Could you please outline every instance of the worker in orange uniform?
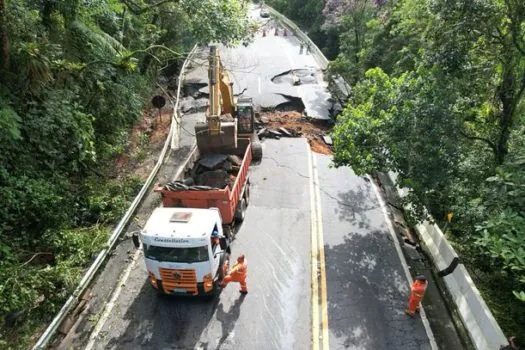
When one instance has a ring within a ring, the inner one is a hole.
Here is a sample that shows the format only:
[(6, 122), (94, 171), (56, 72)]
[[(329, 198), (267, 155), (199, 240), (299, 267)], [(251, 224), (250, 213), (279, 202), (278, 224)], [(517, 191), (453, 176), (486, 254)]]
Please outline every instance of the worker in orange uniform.
[(422, 300), (426, 290), (428, 283), (426, 277), (422, 275), (418, 275), (414, 281), (411, 287), (411, 292), (408, 304), (408, 309), (404, 312), (412, 317), (414, 316), (417, 311), (419, 311), (419, 305)]
[(233, 266), (231, 270), (228, 275), (224, 277), (222, 284), (222, 288), (225, 288), (231, 281), (240, 283), (240, 293), (247, 294), (248, 292), (246, 281), (247, 273), (247, 262), (244, 255), (240, 255), (237, 259), (237, 262)]

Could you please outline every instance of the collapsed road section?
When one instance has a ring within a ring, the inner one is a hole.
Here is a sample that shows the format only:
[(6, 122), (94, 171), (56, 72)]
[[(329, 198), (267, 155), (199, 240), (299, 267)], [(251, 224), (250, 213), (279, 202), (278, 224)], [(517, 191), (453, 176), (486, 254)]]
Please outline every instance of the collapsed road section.
[(329, 135), (332, 128), (332, 122), (321, 119), (311, 118), (307, 117), (296, 111), (290, 111), (288, 112), (263, 112), (257, 117), (255, 123), (259, 139), (271, 138), (272, 139), (279, 139), (283, 137), (302, 137), (306, 138), (313, 152), (329, 155), (333, 154), (332, 147), (332, 141)]

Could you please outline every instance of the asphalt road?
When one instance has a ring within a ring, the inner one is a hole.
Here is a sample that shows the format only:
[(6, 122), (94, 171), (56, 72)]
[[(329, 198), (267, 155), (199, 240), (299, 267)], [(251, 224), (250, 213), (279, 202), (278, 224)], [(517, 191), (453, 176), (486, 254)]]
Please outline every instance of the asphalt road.
[[(234, 48), (228, 48), (221, 46), (219, 50), (222, 62), (233, 82), (234, 94), (253, 98), (255, 104), (265, 108), (272, 108), (292, 101), (296, 98), (301, 98), (304, 104), (306, 114), (311, 117), (323, 119), (328, 119), (330, 106), (329, 95), (326, 89), (327, 85), (323, 80), (319, 66), (312, 54), (308, 53), (305, 46), (301, 51), (301, 42), (289, 32), (284, 37), (284, 29), (277, 27), (275, 22), (271, 20), (263, 20), (261, 27), (253, 42), (246, 47), (242, 45)], [(200, 92), (208, 93), (207, 78), (207, 65), (203, 63), (202, 59), (196, 59), (193, 70), (186, 75), (186, 82), (202, 85)], [(205, 57), (208, 49), (203, 47), (200, 51), (200, 57)], [(254, 18), (260, 13), (256, 10), (251, 13)], [(274, 35), (277, 29), (278, 35)]]
[(394, 239), (388, 230), (388, 225), (374, 188), (375, 184), (355, 175), (349, 167), (335, 169), (329, 167), (330, 157), (322, 155), (315, 155), (319, 175), (320, 197), (322, 208), (324, 241), (325, 245), (328, 310), (330, 349), (397, 349), (401, 350), (430, 349), (429, 341), (420, 318), (411, 319), (404, 314), (409, 288), (406, 275), (394, 245)]
[[(98, 325), (88, 341), (81, 343), (89, 348), (102, 349), (309, 349), (317, 343), (328, 345), (330, 349), (431, 349), (421, 318), (410, 319), (403, 313), (408, 295), (408, 281), (373, 184), (353, 174), (350, 168), (332, 169), (329, 157), (310, 153), (305, 139), (283, 139), (264, 141), (264, 157), (261, 163), (251, 168), (251, 200), (244, 223), (240, 228), (232, 249), (233, 257), (243, 253), (248, 259), (248, 296), (242, 297), (233, 283), (214, 301), (159, 296), (146, 280), (146, 270), (140, 254), (129, 264), (124, 266), (124, 279), (119, 291), (110, 302), (108, 312), (93, 320)], [(234, 75), (237, 92), (254, 97), (256, 103), (268, 106), (289, 102), (288, 96), (302, 98), (308, 114), (327, 118), (329, 105), (326, 87), (318, 75), (317, 64), (312, 56), (300, 51), (299, 42), (293, 37), (274, 36), (271, 30), (246, 48), (223, 49), (224, 64)], [(324, 258), (316, 261), (319, 250), (312, 248), (312, 218), (319, 219), (318, 235), (322, 232)], [(206, 81), (206, 68), (198, 64), (187, 77), (194, 82)], [(295, 69), (313, 70), (315, 80), (299, 71), (296, 76), (286, 73)], [(304, 78), (304, 84), (294, 86), (292, 82), (299, 76)], [(311, 189), (318, 187), (320, 195), (315, 197)], [(319, 290), (312, 294), (314, 285), (319, 285)], [(311, 340), (318, 331), (320, 338)], [(323, 323), (323, 311), (327, 322)]]
[(240, 228), (232, 250), (233, 258), (242, 253), (247, 257), (249, 269), (248, 282), (249, 294), (245, 297), (241, 296), (236, 285), (232, 283), (215, 301), (207, 302), (199, 299), (166, 297), (158, 295), (146, 280), (146, 271), (141, 255), (130, 267), (130, 274), (108, 317), (104, 322), (101, 332), (94, 338), (93, 349), (120, 349), (124, 348), (165, 349), (309, 349), (311, 340), (310, 325), (310, 252), (308, 155), (306, 142), (300, 138), (266, 143), (264, 161), (251, 170), (251, 200), (244, 223)]

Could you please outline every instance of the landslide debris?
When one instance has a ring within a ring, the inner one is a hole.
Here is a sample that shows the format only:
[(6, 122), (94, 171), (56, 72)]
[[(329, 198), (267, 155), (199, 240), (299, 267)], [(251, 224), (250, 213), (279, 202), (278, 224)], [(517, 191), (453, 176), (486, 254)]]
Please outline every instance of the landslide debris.
[(256, 119), (257, 134), (260, 140), (266, 138), (279, 139), (282, 137), (303, 137), (307, 139), (313, 152), (329, 155), (333, 154), (331, 138), (328, 135), (333, 127), (325, 121), (313, 118), (306, 117), (301, 113), (294, 111), (288, 112), (262, 112)]

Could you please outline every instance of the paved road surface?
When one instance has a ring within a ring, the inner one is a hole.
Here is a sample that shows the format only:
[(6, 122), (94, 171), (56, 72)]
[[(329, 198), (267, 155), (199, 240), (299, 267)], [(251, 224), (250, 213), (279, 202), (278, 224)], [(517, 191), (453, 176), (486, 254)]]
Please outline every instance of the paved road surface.
[(330, 349), (429, 349), (429, 342), (420, 318), (410, 319), (403, 313), (406, 306), (408, 291), (407, 279), (398, 256), (373, 184), (354, 174), (350, 168), (329, 169), (330, 160), (328, 156), (316, 155), (320, 183), (327, 276)]
[[(330, 349), (430, 349), (429, 341), (420, 318), (410, 319), (403, 314), (408, 292), (408, 282), (372, 183), (354, 175), (349, 168), (331, 169), (329, 156), (311, 155), (304, 139), (282, 139), (265, 141), (263, 161), (251, 169), (252, 193), (246, 218), (233, 245), (233, 255), (246, 254), (249, 266), (248, 285), (250, 293), (242, 298), (233, 283), (213, 302), (159, 296), (148, 284), (142, 257), (128, 265), (129, 275), (108, 317), (96, 320), (103, 328), (92, 335), (94, 349), (306, 349), (329, 343)], [(301, 54), (295, 37), (259, 37), (250, 47), (223, 51), (232, 68), (237, 53), (251, 55), (252, 59), (240, 60), (236, 67), (252, 67), (250, 71), (233, 68), (237, 85), (247, 89), (244, 95), (253, 96), (257, 103), (275, 104), (285, 101), (280, 93), (303, 98), (308, 112), (323, 117), (327, 115), (327, 93), (322, 82), (295, 86), (287, 82), (286, 73), (278, 83), (271, 82), (275, 75), (294, 69), (317, 67), (311, 55)], [(320, 219), (318, 233), (322, 231), (326, 269), (315, 260), (320, 251), (314, 250), (314, 281), (312, 275), (312, 218)], [(207, 70), (197, 67), (188, 79), (196, 79)], [(321, 287), (312, 299), (312, 284)], [(321, 338), (312, 340), (312, 334), (318, 333)], [(315, 210), (317, 200), (321, 215)], [(323, 324), (323, 310), (328, 314)], [(314, 195), (317, 187), (320, 195)]]
[(310, 268), (309, 189), (307, 146), (305, 140), (293, 139), (266, 145), (266, 158), (261, 165), (253, 167), (251, 175), (251, 200), (245, 222), (241, 227), (233, 246), (233, 257), (241, 253), (246, 254), (249, 266), (248, 288), (250, 292), (246, 297), (240, 296), (237, 285), (231, 284), (216, 301), (208, 302), (200, 300), (159, 296), (146, 280), (146, 271), (141, 256), (134, 267), (112, 311), (94, 345), (96, 349), (142, 348), (147, 349), (306, 349), (310, 347), (311, 336), (310, 329)]

